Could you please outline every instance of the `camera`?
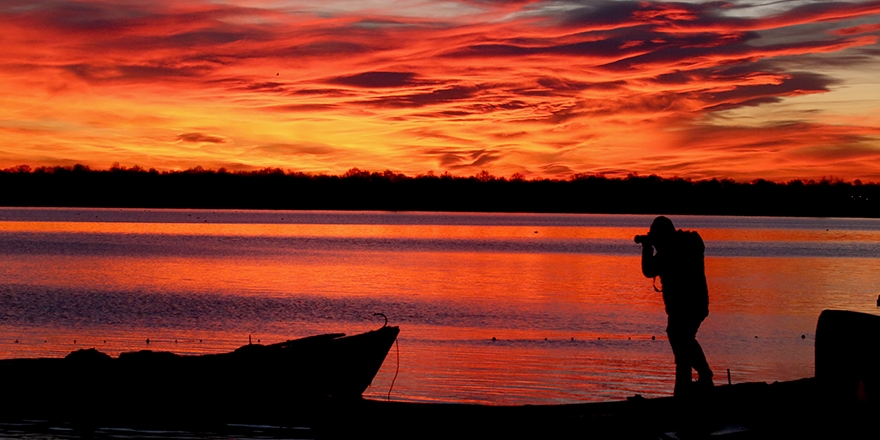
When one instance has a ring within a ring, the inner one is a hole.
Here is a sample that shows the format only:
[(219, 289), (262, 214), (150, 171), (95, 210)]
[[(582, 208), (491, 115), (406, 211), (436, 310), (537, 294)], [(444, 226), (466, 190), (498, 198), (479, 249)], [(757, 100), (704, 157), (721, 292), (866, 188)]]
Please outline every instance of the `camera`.
[(636, 235), (634, 238), (635, 243), (640, 244), (650, 244), (650, 237), (647, 235)]

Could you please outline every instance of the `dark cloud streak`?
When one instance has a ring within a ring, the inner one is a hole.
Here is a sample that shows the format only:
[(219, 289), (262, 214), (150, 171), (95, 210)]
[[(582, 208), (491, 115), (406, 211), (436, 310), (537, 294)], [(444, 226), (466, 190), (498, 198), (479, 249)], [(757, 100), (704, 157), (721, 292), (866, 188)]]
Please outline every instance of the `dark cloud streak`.
[(377, 71), (373, 72), (366, 72), (353, 75), (337, 77), (326, 81), (331, 84), (365, 88), (397, 88), (401, 87), (414, 86), (420, 84), (416, 79), (416, 74), (412, 72), (388, 72)]
[(387, 96), (368, 100), (366, 104), (373, 106), (380, 107), (415, 108), (449, 103), (471, 99), (480, 91), (477, 87), (456, 85), (456, 86), (429, 91)]
[(180, 141), (194, 143), (206, 143), (219, 144), (227, 142), (225, 138), (219, 136), (209, 135), (202, 133), (193, 132), (195, 133), (183, 133), (178, 135), (177, 138)]

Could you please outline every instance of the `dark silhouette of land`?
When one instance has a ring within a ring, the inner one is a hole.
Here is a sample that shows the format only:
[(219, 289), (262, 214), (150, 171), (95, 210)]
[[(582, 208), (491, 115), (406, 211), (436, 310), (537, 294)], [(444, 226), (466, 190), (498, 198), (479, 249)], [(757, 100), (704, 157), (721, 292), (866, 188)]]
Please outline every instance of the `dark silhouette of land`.
[[(295, 355), (278, 365), (271, 352), (284, 346), (246, 346), (228, 354), (181, 357), (168, 353), (142, 351), (112, 359), (94, 350), (80, 350), (62, 359), (13, 359), (0, 361), (0, 376), (5, 378), (4, 398), (0, 400), (0, 431), (10, 425), (18, 438), (34, 426), (42, 436), (57, 437), (58, 431), (40, 427), (52, 422), (80, 438), (103, 438), (107, 435), (97, 431), (101, 426), (131, 427), (153, 431), (184, 430), (214, 438), (219, 434), (232, 437), (348, 439), (353, 438), (418, 439), (563, 439), (612, 438), (616, 439), (713, 438), (710, 433), (722, 434), (725, 439), (817, 438), (880, 439), (878, 388), (880, 384), (880, 361), (876, 355), (880, 316), (829, 309), (820, 314), (816, 328), (815, 377), (775, 383), (752, 382), (718, 386), (686, 402), (674, 397), (644, 398), (637, 395), (622, 401), (514, 406), (390, 401), (305, 394), (295, 384), (308, 385), (326, 376), (325, 369), (296, 366), (328, 351), (305, 349), (310, 346), (323, 347), (327, 340), (342, 341), (333, 334), (285, 342), (300, 345)], [(383, 327), (381, 354), (383, 359), (397, 333), (397, 327)], [(362, 349), (346, 362), (358, 363)]]
[(622, 179), (580, 174), (564, 180), (549, 179), (497, 178), (484, 171), (472, 177), (427, 174), (411, 177), (389, 171), (379, 173), (352, 169), (341, 176), (295, 172), (270, 168), (254, 171), (205, 170), (200, 167), (183, 171), (161, 171), (115, 166), (108, 170), (93, 170), (86, 166), (32, 168), (25, 165), (0, 171), (0, 206), (244, 209), (353, 210), (576, 213), (738, 215), (845, 217), (880, 217), (880, 184), (833, 180), (809, 181), (795, 180), (783, 183), (760, 180), (741, 182), (725, 179), (693, 181), (685, 179), (630, 175)]

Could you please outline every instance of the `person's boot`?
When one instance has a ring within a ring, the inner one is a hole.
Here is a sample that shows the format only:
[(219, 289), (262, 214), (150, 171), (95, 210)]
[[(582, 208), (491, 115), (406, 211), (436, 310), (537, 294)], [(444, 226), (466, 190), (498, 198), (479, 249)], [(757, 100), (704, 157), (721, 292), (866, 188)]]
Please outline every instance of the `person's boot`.
[(692, 383), (692, 370), (689, 364), (684, 362), (680, 362), (676, 364), (675, 375), (674, 397), (679, 398), (688, 398), (693, 394)]
[(698, 379), (695, 383), (695, 388), (698, 393), (703, 394), (710, 392), (714, 387), (713, 376), (711, 372), (707, 373), (699, 374)]

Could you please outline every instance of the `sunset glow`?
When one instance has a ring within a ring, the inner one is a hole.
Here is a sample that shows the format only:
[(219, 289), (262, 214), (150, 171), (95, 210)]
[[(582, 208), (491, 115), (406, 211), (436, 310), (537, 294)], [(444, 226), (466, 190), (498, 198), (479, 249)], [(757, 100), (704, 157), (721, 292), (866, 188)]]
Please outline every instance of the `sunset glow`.
[(115, 163), (167, 170), (201, 167), (240, 170), (273, 167), (303, 172), (341, 174), (353, 167), (376, 171), (388, 169), (412, 176), (429, 172), (471, 176), (484, 169), (497, 176), (563, 178), (578, 173), (618, 176), (634, 173), (672, 177), (788, 180), (830, 177), (880, 182), (880, 44), (880, 1), (690, 2), (541, 0), (351, 1), (245, 0), (214, 1), (12, 0), (0, 4), (0, 167), (85, 164), (100, 169)]

